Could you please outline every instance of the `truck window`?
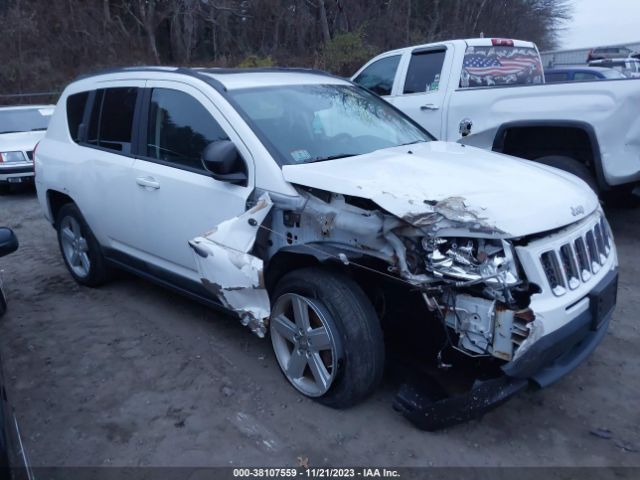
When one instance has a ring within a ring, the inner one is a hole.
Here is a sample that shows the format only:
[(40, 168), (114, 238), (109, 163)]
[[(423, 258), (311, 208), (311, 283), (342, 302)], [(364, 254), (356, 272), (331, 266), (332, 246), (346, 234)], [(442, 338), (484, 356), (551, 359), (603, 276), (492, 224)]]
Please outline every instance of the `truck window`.
[(460, 88), (506, 85), (540, 84), (544, 81), (542, 64), (536, 48), (524, 47), (498, 46), (468, 46), (465, 53), (460, 83)]
[(431, 50), (433, 51), (417, 52), (412, 53), (403, 92), (405, 94), (429, 92), (438, 90), (443, 65), (446, 52), (446, 50)]
[(362, 71), (354, 80), (354, 82), (378, 94), (383, 96), (391, 94), (392, 88), (400, 58), (400, 54), (383, 58), (373, 63)]

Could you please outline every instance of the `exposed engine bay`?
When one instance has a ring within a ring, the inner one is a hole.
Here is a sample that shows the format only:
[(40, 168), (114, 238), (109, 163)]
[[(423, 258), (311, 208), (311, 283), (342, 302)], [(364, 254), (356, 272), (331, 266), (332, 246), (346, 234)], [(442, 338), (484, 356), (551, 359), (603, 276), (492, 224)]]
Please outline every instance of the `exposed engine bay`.
[[(534, 315), (528, 307), (532, 288), (520, 273), (512, 243), (501, 238), (504, 232), (492, 230), (477, 213), (465, 209), (464, 201), (457, 197), (425, 205), (426, 212), (418, 218), (403, 219), (385, 212), (372, 201), (298, 186), (300, 196), (295, 198), (264, 193), (245, 214), (225, 222), (213, 231), (191, 241), (205, 286), (210, 285), (226, 306), (236, 311), (255, 334), (264, 336), (270, 308), (266, 293), (265, 273), (282, 252), (308, 255), (324, 262), (332, 262), (373, 275), (378, 274), (391, 281), (402, 282), (410, 289), (420, 292), (427, 308), (441, 323), (453, 348), (471, 357), (486, 356), (508, 361), (514, 359), (534, 327)], [(234, 275), (232, 284), (225, 285), (222, 274), (215, 283), (211, 281), (212, 273), (227, 269), (232, 265), (245, 275)], [(449, 235), (452, 230), (461, 233), (472, 232), (470, 237)], [(228, 228), (233, 222), (239, 225), (234, 229)], [(481, 231), (489, 238), (477, 237)]]

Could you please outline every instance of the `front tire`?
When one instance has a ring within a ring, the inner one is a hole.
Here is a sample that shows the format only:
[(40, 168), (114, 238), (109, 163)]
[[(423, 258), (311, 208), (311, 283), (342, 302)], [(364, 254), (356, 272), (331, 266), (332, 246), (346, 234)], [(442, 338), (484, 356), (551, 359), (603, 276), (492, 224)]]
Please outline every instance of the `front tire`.
[(108, 280), (108, 271), (104, 257), (97, 241), (76, 205), (72, 203), (68, 203), (61, 208), (56, 218), (56, 227), (59, 244), (63, 259), (68, 270), (76, 282), (82, 285), (93, 287), (100, 286)]
[(370, 302), (357, 283), (342, 273), (314, 267), (292, 271), (281, 279), (274, 291), (270, 324), (270, 333), (276, 359), (285, 377), (300, 393), (332, 408), (345, 408), (356, 404), (371, 394), (381, 382), (384, 366), (384, 343), (380, 323)]

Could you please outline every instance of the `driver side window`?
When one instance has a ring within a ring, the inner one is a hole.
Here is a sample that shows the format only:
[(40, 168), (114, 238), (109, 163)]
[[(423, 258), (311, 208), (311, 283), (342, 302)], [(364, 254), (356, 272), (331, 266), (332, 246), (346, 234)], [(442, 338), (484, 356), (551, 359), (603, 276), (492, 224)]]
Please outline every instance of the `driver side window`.
[(155, 159), (171, 163), (177, 166), (204, 171), (201, 160), (202, 153), (206, 146), (215, 141), (228, 139), (227, 135), (203, 105), (194, 98), (182, 91), (161, 88), (157, 88), (152, 91), (150, 106), (147, 139), (146, 156)]

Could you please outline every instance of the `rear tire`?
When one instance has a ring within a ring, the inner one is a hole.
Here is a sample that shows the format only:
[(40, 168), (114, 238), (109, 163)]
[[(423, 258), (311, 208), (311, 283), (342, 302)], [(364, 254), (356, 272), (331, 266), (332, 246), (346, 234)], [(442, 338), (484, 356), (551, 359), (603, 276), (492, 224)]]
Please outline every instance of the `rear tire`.
[(59, 245), (65, 265), (76, 282), (82, 285), (93, 287), (100, 286), (109, 279), (109, 272), (100, 246), (76, 205), (71, 202), (61, 207), (56, 217), (56, 227)]
[[(384, 368), (384, 342), (379, 320), (370, 302), (358, 284), (342, 273), (314, 267), (291, 271), (281, 279), (274, 290), (270, 332), (276, 358), (285, 377), (300, 393), (332, 408), (344, 408), (357, 404), (371, 394), (381, 382)], [(308, 309), (307, 329), (301, 328), (297, 318), (291, 318), (301, 306)], [(323, 362), (326, 381), (319, 382), (316, 373), (319, 367), (313, 365), (314, 358)], [(323, 327), (328, 335), (318, 342), (312, 333), (322, 331)], [(319, 343), (323, 343), (322, 358), (316, 349)]]
[(573, 158), (565, 156), (553, 155), (538, 158), (534, 160), (535, 162), (550, 166), (569, 172), (583, 180), (596, 194), (599, 194), (599, 188), (594, 176), (586, 166)]

